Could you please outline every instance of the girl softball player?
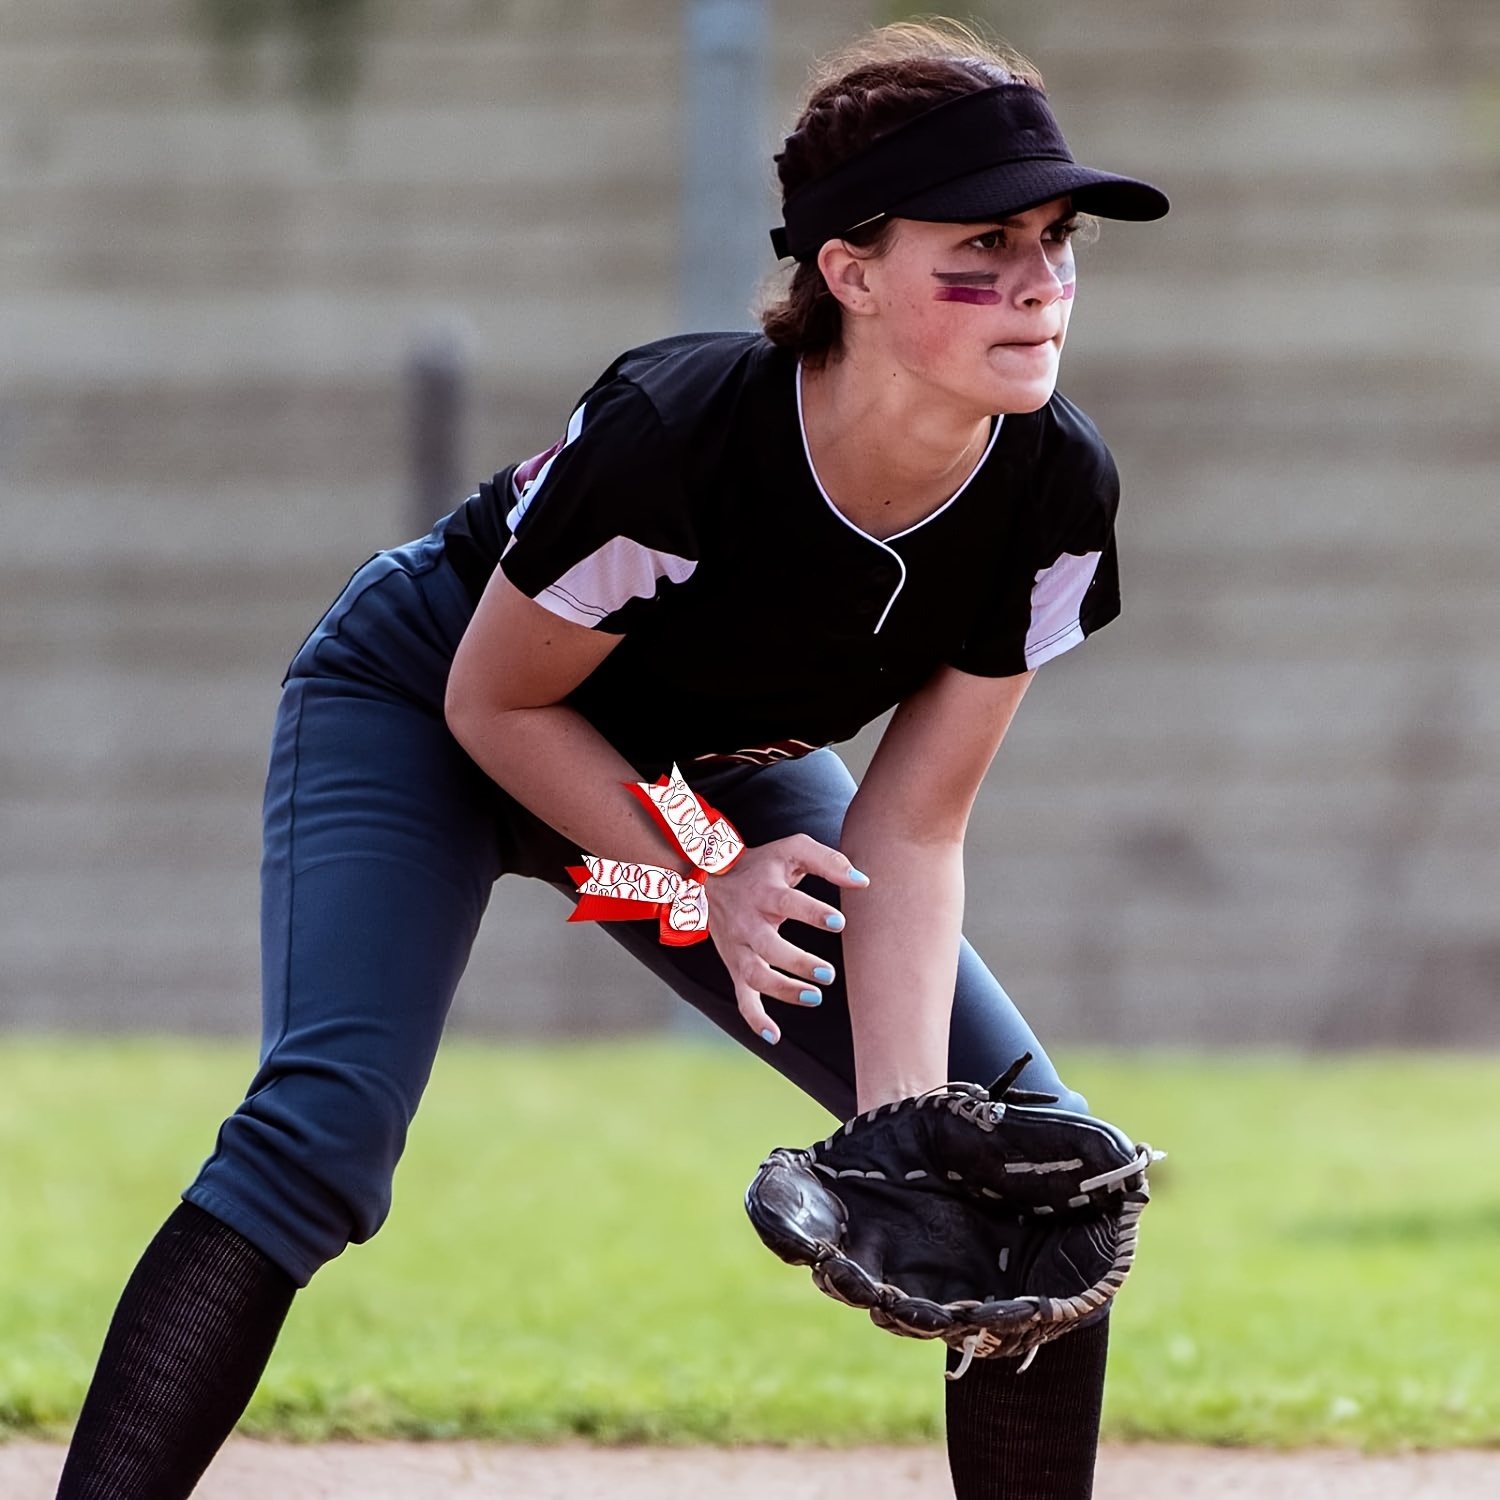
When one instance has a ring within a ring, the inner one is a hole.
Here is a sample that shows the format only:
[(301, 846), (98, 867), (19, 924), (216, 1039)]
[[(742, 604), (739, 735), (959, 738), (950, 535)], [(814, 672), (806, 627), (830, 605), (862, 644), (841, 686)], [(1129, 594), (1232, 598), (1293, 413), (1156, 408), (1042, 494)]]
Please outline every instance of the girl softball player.
[[(292, 661), (277, 722), (265, 804), (263, 1055), (248, 1094), (132, 1276), (109, 1331), (61, 1483), (65, 1500), (168, 1500), (188, 1494), (249, 1400), (298, 1287), (387, 1216), (391, 1179), (494, 880), (507, 873), (549, 881), (571, 895), (583, 854), (690, 875), (689, 860), (629, 786), (674, 773), (746, 843), (728, 871), (690, 882), (709, 941), (661, 942), (656, 923), (612, 922), (611, 935), (684, 998), (841, 1118), (955, 1078), (986, 1080), (1030, 1050), (1021, 1083), (1079, 1107), (1010, 1000), (962, 938), (964, 828), (977, 790), (1036, 670), (1116, 615), (1116, 467), (1090, 420), (1054, 390), (1076, 289), (1072, 238), (1082, 213), (1145, 221), (1167, 211), (1157, 189), (1075, 163), (1030, 66), (956, 28), (903, 26), (879, 31), (825, 68), (777, 161), (785, 210), (774, 241), (795, 268), (758, 334), (688, 335), (626, 352), (584, 393), (552, 449), (502, 471), (428, 535), (364, 565)], [(1090, 1494), (1108, 1335), (1103, 1321), (1042, 1349), (1030, 1369), (985, 1359), (948, 1388), (948, 1444), (960, 1499), (1075, 1500)], [(857, 787), (829, 745), (895, 708), (868, 772)]]

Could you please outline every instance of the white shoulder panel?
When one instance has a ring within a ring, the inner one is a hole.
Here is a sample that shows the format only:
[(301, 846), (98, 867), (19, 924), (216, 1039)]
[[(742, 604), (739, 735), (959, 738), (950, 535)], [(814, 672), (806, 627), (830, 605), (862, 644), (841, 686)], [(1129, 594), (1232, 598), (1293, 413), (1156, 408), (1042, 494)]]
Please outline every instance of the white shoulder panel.
[(1031, 594), (1031, 622), (1025, 642), (1026, 668), (1033, 669), (1082, 642), (1084, 636), (1080, 621), (1082, 602), (1097, 569), (1101, 553), (1096, 551), (1081, 555), (1065, 553), (1049, 567), (1038, 571)]
[(624, 536), (611, 539), (538, 594), (536, 601), (561, 617), (592, 628), (635, 597), (650, 598), (656, 591), (658, 580), (664, 578), (677, 585), (686, 581), (697, 567), (697, 561), (655, 550)]

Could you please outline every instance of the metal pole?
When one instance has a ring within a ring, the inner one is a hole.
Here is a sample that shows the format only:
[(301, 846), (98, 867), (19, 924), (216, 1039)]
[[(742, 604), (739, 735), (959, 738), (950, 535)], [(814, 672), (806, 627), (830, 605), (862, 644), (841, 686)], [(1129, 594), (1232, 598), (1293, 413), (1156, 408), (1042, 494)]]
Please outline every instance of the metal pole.
[(759, 280), (775, 265), (767, 236), (773, 213), (768, 123), (770, 29), (767, 0), (686, 0), (684, 12), (684, 124), (680, 317), (685, 330), (754, 328), (751, 306)]
[(410, 498), (409, 527), (419, 536), (462, 500), (463, 429), (466, 403), (466, 366), (462, 336), (453, 328), (434, 326), (417, 341), (407, 361), (405, 385), (407, 390)]

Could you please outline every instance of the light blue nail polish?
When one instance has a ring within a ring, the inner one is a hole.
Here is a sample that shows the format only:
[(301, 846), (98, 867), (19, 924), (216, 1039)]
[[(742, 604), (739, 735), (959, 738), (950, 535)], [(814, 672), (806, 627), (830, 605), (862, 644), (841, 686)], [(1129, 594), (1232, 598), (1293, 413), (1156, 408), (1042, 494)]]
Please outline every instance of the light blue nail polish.
[(776, 1035), (770, 1028), (762, 1029), (760, 1034), (763, 1040), (770, 1044), (775, 1044), (776, 1040)]
[(813, 977), (817, 982), (824, 984), (832, 982), (834, 978), (834, 972), (830, 967), (824, 966), (814, 968)]
[(850, 879), (860, 884), (869, 885), (869, 877), (861, 872), (852, 868), (848, 872)]
[(799, 994), (799, 1002), (805, 1006), (815, 1006), (821, 1004), (823, 997), (819, 991), (811, 989), (804, 989)]
[(845, 925), (845, 919), (841, 913), (836, 912), (825, 916), (824, 922), (827, 927), (832, 930), (837, 931), (842, 930)]

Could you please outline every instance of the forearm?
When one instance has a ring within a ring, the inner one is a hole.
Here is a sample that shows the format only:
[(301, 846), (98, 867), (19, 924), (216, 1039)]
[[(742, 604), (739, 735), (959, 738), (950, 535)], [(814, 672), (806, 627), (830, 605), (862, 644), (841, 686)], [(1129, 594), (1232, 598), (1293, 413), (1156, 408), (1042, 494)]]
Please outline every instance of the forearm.
[(869, 888), (846, 895), (845, 968), (854, 1044), (857, 1096), (861, 1110), (927, 1090), (947, 1080), (949, 1027), (956, 980), (964, 901), (963, 846), (975, 794), (1028, 686), (1032, 674), (984, 680), (947, 667), (897, 709), (845, 817), (841, 848), (870, 878)]
[(962, 842), (954, 840), (926, 842), (861, 828), (856, 804), (844, 828), (843, 851), (871, 878), (868, 888), (845, 891), (842, 905), (848, 920), (843, 939), (844, 966), (853, 1037), (859, 1111), (930, 1089), (947, 1079), (950, 1016), (956, 980), (964, 897)]
[(679, 849), (672, 845), (627, 784), (641, 780), (639, 774), (584, 717), (561, 704), (503, 711), (463, 711), (450, 707), (449, 722), (461, 744), (486, 774), (523, 805), (584, 850), (609, 858), (645, 862), (683, 870), (689, 868)]

